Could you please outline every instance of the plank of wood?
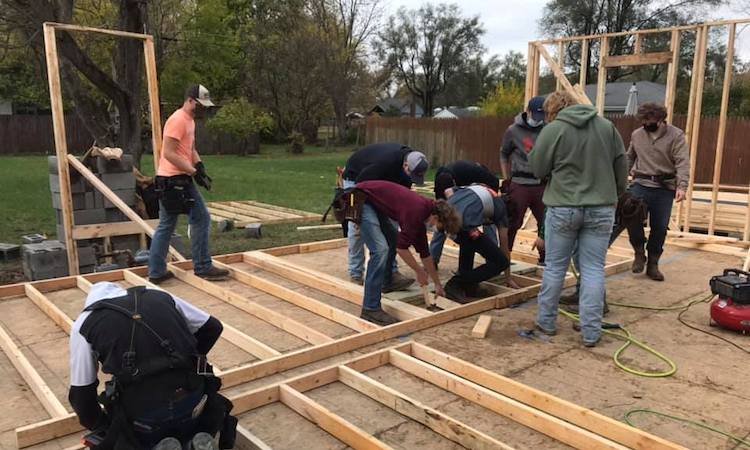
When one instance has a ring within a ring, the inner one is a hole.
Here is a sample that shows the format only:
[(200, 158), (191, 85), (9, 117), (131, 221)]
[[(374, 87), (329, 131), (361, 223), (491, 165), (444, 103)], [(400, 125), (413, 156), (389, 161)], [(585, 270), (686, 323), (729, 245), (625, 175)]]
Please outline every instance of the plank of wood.
[(250, 204), (243, 202), (230, 201), (223, 204), (225, 204), (238, 209), (267, 216), (268, 219), (289, 218), (299, 219), (304, 217), (304, 215), (271, 209)]
[[(334, 277), (330, 275), (297, 265), (277, 257), (258, 251), (245, 253), (245, 262), (249, 263), (268, 271), (358, 305), (362, 305), (364, 291), (362, 287), (350, 282)], [(423, 317), (433, 314), (428, 311), (406, 303), (385, 299), (381, 299), (381, 305), (385, 311), (400, 320), (407, 320), (417, 317)]]
[(291, 318), (285, 316), (248, 299), (217, 284), (196, 276), (192, 272), (181, 269), (173, 265), (169, 266), (178, 279), (202, 291), (236, 307), (260, 319), (309, 343), (318, 344), (332, 342), (334, 339)]
[(685, 448), (678, 445), (604, 415), (536, 389), (427, 346), (414, 342), (411, 347), (413, 357), (474, 383), (533, 407), (583, 428), (633, 449), (673, 450)]
[(74, 413), (69, 413), (62, 417), (56, 417), (40, 422), (16, 428), (15, 432), (17, 447), (19, 449), (43, 443), (54, 439), (83, 431), (84, 429), (79, 422), (78, 416)]
[(150, 117), (152, 140), (152, 149), (154, 169), (154, 173), (158, 173), (158, 165), (160, 160), (162, 141), (161, 115), (159, 95), (154, 40), (152, 36), (147, 36), (143, 42), (144, 50), (144, 56)]
[(606, 59), (609, 55), (609, 38), (603, 35), (600, 39), (600, 57), (598, 74), (597, 87), (596, 105), (599, 115), (604, 115), (606, 91), (607, 75)]
[(492, 411), (549, 436), (559, 441), (577, 448), (588, 448), (625, 450), (625, 447), (608, 439), (578, 427), (558, 418), (477, 384), (445, 371), (399, 351), (390, 351), (390, 363), (396, 367), (452, 393), (475, 403)]
[(324, 225), (302, 226), (295, 227), (297, 231), (300, 231), (318, 230), (329, 229), (339, 229), (341, 228), (341, 224), (324, 224)]
[(535, 51), (535, 44), (529, 41), (527, 49), (527, 62), (525, 82), (524, 99), (523, 105), (527, 105), (532, 97), (532, 93), (533, 83), (532, 79), (533, 75), (533, 55)]
[(485, 338), (489, 330), (491, 324), (492, 316), (485, 315), (480, 316), (472, 330), (471, 335), (475, 338), (481, 338), (481, 339)]
[(339, 381), (357, 391), (409, 418), (429, 428), (446, 438), (468, 449), (492, 449), (511, 450), (511, 447), (471, 427), (411, 398), (406, 395), (346, 366), (339, 366)]
[[(73, 155), (66, 155), (70, 165), (83, 176), (100, 192), (124, 214), (131, 220), (139, 225), (149, 236), (153, 237), (155, 230), (120, 198), (105, 184)], [(169, 253), (180, 262), (186, 260), (177, 250), (170, 246)]]
[(68, 412), (46, 383), (3, 327), (0, 325), (0, 346), (5, 354), (37, 398), (44, 408), (53, 418), (67, 416)]
[(673, 57), (673, 51), (669, 51), (667, 52), (658, 52), (627, 55), (607, 56), (604, 61), (604, 66), (608, 68), (627, 66), (654, 65), (659, 64), (667, 64), (671, 62)]
[(225, 203), (221, 202), (213, 202), (206, 206), (213, 208), (212, 209), (228, 213), (239, 216), (245, 216), (254, 217), (264, 221), (272, 220), (280, 218), (280, 217), (263, 213), (246, 208), (240, 208), (236, 207), (234, 202), (229, 202)]
[(76, 277), (76, 286), (87, 294), (89, 293), (93, 285), (89, 280), (79, 275), (79, 276)]
[(281, 206), (254, 201), (249, 200), (242, 203), (250, 205), (272, 210), (289, 213), (305, 217), (322, 217), (322, 215), (320, 214), (310, 212)]
[(229, 265), (214, 260), (214, 266), (228, 270), (233, 278), (249, 286), (267, 293), (327, 319), (340, 324), (356, 331), (366, 331), (379, 328), (379, 326), (313, 298), (287, 288)]
[(355, 449), (391, 449), (391, 447), (380, 441), (370, 434), (342, 418), (308, 397), (286, 385), (279, 385), (281, 402), (338, 439)]
[(674, 107), (676, 96), (677, 79), (679, 72), (681, 37), (681, 32), (673, 30), (670, 43), (670, 51), (672, 54), (672, 58), (669, 64), (667, 78), (666, 94), (665, 103), (667, 110), (667, 123), (673, 123), (674, 113)]
[(44, 25), (56, 29), (71, 31), (92, 33), (109, 35), (117, 37), (132, 38), (142, 40), (150, 38), (150, 35), (117, 30), (97, 28), (85, 26), (51, 22), (45, 22)]
[(538, 52), (542, 55), (555, 76), (557, 81), (563, 89), (567, 92), (581, 104), (589, 104), (591, 103), (587, 96), (581, 97), (576, 89), (575, 90), (562, 69), (555, 61), (543, 45), (539, 44), (537, 46)]
[(70, 335), (73, 324), (73, 320), (53, 303), (42, 293), (30, 284), (26, 284), (25, 287), (27, 296), (33, 303), (62, 329), (69, 335)]
[(238, 221), (242, 221), (246, 223), (257, 223), (262, 222), (262, 219), (258, 217), (240, 214), (218, 209), (211, 206), (207, 206), (207, 210), (211, 216), (213, 221), (227, 220)]
[[(73, 238), (79, 240), (128, 235), (139, 234), (143, 233), (143, 228), (136, 223), (128, 221), (129, 222), (118, 222), (75, 226), (73, 229)], [(149, 226), (154, 227), (158, 226), (159, 219), (144, 220)]]
[(55, 29), (56, 24), (47, 22), (43, 26), (47, 71), (50, 94), (50, 104), (52, 112), (53, 130), (58, 169), (63, 225), (65, 232), (65, 246), (67, 250), (68, 269), (71, 275), (77, 275), (79, 271), (79, 262), (76, 242), (73, 238), (71, 230), (74, 226), (69, 167), (66, 161), (68, 153), (59, 65)]
[(236, 429), (237, 437), (235, 445), (238, 450), (272, 450), (272, 448), (266, 444), (259, 438), (242, 425), (237, 425)]
[(586, 86), (587, 82), (587, 78), (589, 51), (589, 39), (584, 38), (582, 41), (580, 62), (579, 81), (579, 86)]
[[(563, 40), (558, 43), (558, 53), (557, 64), (564, 73), (565, 67), (565, 60), (564, 56), (565, 48), (566, 43)], [(559, 78), (556, 81), (556, 90), (560, 90), (561, 86), (561, 82)]]
[(348, 239), (344, 238), (337, 238), (328, 240), (311, 242), (307, 243), (299, 243), (299, 253), (310, 253), (334, 249), (346, 247), (348, 244)]

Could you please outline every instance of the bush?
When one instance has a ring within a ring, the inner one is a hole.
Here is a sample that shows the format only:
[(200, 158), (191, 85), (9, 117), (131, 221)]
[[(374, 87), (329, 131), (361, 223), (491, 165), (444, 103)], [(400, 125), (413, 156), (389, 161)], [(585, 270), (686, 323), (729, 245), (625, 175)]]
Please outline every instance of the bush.
[(261, 108), (256, 105), (250, 103), (244, 98), (240, 98), (233, 100), (221, 107), (214, 117), (207, 122), (208, 129), (215, 133), (225, 133), (237, 139), (242, 143), (244, 150), (243, 154), (247, 154), (247, 146), (252, 142), (258, 142), (258, 135), (271, 129), (273, 125), (273, 120), (271, 116)]
[(523, 99), (524, 101), (524, 88), (516, 83), (510, 83), (506, 84), (502, 83), (497, 85), (495, 89), (484, 98), (481, 103), (481, 113), (485, 116), (491, 116), (506, 117), (513, 116), (524, 110)]
[(291, 153), (296, 154), (300, 154), (304, 152), (305, 139), (303, 134), (297, 131), (293, 131), (288, 138), (290, 146), (289, 149)]

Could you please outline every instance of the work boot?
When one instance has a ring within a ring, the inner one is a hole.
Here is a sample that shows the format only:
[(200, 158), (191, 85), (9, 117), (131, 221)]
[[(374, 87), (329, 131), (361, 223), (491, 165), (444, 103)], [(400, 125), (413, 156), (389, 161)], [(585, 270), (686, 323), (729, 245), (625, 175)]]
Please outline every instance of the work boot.
[(153, 447), (153, 450), (182, 450), (182, 446), (179, 440), (173, 437), (167, 437), (158, 442), (156, 446)]
[(174, 273), (168, 270), (165, 274), (159, 277), (149, 277), (149, 282), (158, 285), (170, 279), (174, 278)]
[(647, 264), (646, 275), (653, 280), (658, 281), (664, 281), (665, 279), (664, 275), (660, 271), (658, 266), (659, 258), (660, 260), (660, 255), (653, 256), (649, 255)]
[(361, 318), (375, 324), (383, 326), (391, 325), (400, 321), (380, 309), (371, 311), (363, 309), (361, 312), (360, 318)]
[(213, 437), (210, 434), (203, 432), (196, 434), (192, 439), (190, 443), (190, 450), (218, 450)]
[(350, 281), (355, 284), (362, 286), (364, 285), (364, 280), (362, 276), (360, 275), (351, 275), (350, 277)]
[(207, 271), (202, 273), (196, 273), (196, 275), (207, 280), (212, 281), (221, 281), (227, 279), (229, 276), (229, 271), (224, 269), (220, 269), (214, 266), (210, 266), (212, 267)]
[(466, 291), (464, 287), (454, 276), (445, 284), (444, 289), (447, 298), (456, 302), (463, 304), (470, 303), (471, 299), (467, 295)]
[(640, 248), (635, 250), (635, 255), (633, 263), (631, 268), (633, 273), (642, 273), (644, 269), (646, 262), (646, 255), (644, 249)]
[(383, 293), (387, 293), (397, 291), (405, 290), (409, 288), (416, 280), (412, 278), (406, 277), (398, 272), (394, 272), (391, 277), (391, 281), (388, 285), (383, 287), (381, 291)]

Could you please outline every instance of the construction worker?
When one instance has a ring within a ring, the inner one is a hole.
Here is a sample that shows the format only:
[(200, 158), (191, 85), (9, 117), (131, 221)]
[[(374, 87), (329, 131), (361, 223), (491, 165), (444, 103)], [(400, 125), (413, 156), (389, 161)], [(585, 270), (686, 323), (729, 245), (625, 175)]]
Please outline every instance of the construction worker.
[[(508, 268), (506, 282), (512, 283), (510, 269), (510, 255), (508, 243), (508, 218), (505, 202), (494, 190), (482, 185), (472, 185), (466, 187), (448, 188), (445, 193), (448, 198), (448, 203), (453, 206), (462, 218), (461, 228), (453, 238), (459, 246), (459, 258), (458, 271), (445, 285), (446, 297), (460, 303), (467, 303), (471, 301), (469, 297), (478, 297), (479, 284), (496, 276)], [(474, 253), (479, 253), (485, 260), (484, 264), (474, 268)], [(486, 232), (481, 229), (487, 223), (494, 225), (491, 232)]]
[[(423, 184), (425, 171), (430, 167), (423, 153), (416, 151), (405, 145), (396, 143), (382, 143), (365, 146), (353, 153), (347, 161), (343, 175), (343, 188), (347, 189), (362, 181), (375, 180), (389, 181), (411, 188), (412, 183)], [(352, 282), (362, 285), (364, 281), (363, 275), (365, 258), (363, 242), (356, 224), (349, 222), (348, 237), (348, 269), (350, 278)], [(395, 259), (392, 268), (393, 275), (389, 283), (384, 286), (384, 293), (406, 289), (413, 283), (414, 279), (406, 277), (399, 273)], [(375, 213), (369, 205), (365, 205), (363, 215), (374, 217)]]
[[(361, 318), (380, 325), (388, 325), (398, 321), (381, 309), (381, 297), (382, 287), (388, 283), (392, 273), (391, 269), (397, 253), (415, 273), (419, 286), (427, 286), (429, 277), (433, 281), (436, 293), (441, 296), (445, 294), (428, 247), (426, 232), (427, 223), (450, 234), (458, 232), (460, 225), (460, 218), (455, 209), (444, 200), (433, 201), (423, 197), (404, 186), (393, 182), (376, 180), (357, 183), (356, 188), (366, 195), (366, 205), (373, 209), (373, 214), (362, 215), (360, 227), (361, 237), (367, 246), (370, 253), (364, 285), (364, 297)], [(409, 249), (412, 245), (420, 256), (422, 265), (418, 264)]]
[(205, 115), (205, 109), (214, 106), (210, 98), (208, 90), (201, 85), (192, 85), (186, 91), (183, 105), (169, 117), (164, 127), (162, 151), (159, 161), (155, 181), (160, 197), (159, 224), (152, 239), (149, 258), (149, 280), (155, 284), (159, 284), (173, 277), (173, 273), (167, 270), (166, 260), (171, 238), (180, 214), (187, 214), (189, 218), (192, 249), (193, 269), (196, 275), (209, 280), (221, 280), (228, 277), (228, 271), (213, 266), (209, 249), (209, 239), (211, 219), (202, 197), (195, 183), (210, 191), (212, 180), (207, 173), (195, 146), (195, 126), (194, 117)]
[[(216, 448), (214, 435), (221, 430), (218, 448), (233, 448), (236, 419), (230, 416), (231, 403), (218, 393), (221, 383), (206, 362), (205, 356), (218, 340), (223, 328), (217, 319), (164, 291), (136, 287), (126, 290), (114, 283), (102, 282), (93, 285), (87, 297), (84, 310), (73, 324), (70, 336), (70, 379), (69, 400), (82, 426), (94, 432), (83, 438), (91, 447), (99, 449), (138, 449), (181, 450), (189, 440), (194, 450), (208, 450)], [(104, 393), (97, 398), (99, 364), (103, 373), (112, 375), (112, 379), (106, 383)]]
[[(528, 155), (533, 149), (538, 136), (545, 124), (544, 97), (533, 97), (528, 103), (526, 111), (519, 114), (505, 132), (501, 147), (500, 157), (503, 180), (502, 190), (504, 194), (509, 196), (509, 201), (513, 204), (513, 208), (516, 213), (509, 226), (509, 245), (512, 250), (517, 232), (522, 227), (527, 209), (531, 210), (538, 224), (544, 220), (544, 204), (542, 200), (544, 192), (544, 184), (539, 178), (535, 177), (529, 166)], [(544, 263), (544, 248), (538, 248), (540, 263)]]
[[(635, 252), (635, 257), (632, 267), (632, 273), (641, 273), (646, 265), (646, 275), (654, 281), (664, 281), (664, 277), (658, 266), (667, 233), (673, 202), (681, 202), (685, 197), (688, 183), (690, 162), (688, 149), (683, 131), (672, 125), (666, 123), (667, 112), (665, 106), (655, 103), (645, 103), (639, 107), (637, 116), (643, 126), (632, 133), (627, 155), (633, 182), (629, 189), (632, 196), (646, 202), (650, 228), (648, 239), (646, 238), (642, 221), (636, 221), (627, 226), (630, 242)], [(646, 256), (644, 244), (649, 252)]]
[(465, 160), (458, 160), (437, 169), (434, 182), (434, 191), (436, 199), (446, 199), (445, 192), (446, 189), (458, 186), (468, 186), (474, 184), (482, 184), (492, 189), (495, 193), (499, 192), (500, 186), (499, 179), (486, 167), (476, 162)]
[(547, 124), (540, 134), (528, 159), (535, 176), (540, 179), (549, 178), (543, 200), (547, 207), (544, 230), (546, 257), (546, 267), (538, 299), (539, 307), (536, 323), (537, 330), (549, 335), (556, 335), (556, 322), (560, 295), (573, 251), (577, 248), (581, 278), (580, 315), (583, 345), (594, 347), (600, 339), (605, 288), (604, 269), (608, 243), (612, 231), (617, 199), (625, 190), (627, 182), (627, 166), (622, 139), (612, 123), (598, 115), (596, 109), (589, 105), (579, 105), (571, 95), (565, 92), (554, 92), (545, 100), (544, 107), (547, 117)]

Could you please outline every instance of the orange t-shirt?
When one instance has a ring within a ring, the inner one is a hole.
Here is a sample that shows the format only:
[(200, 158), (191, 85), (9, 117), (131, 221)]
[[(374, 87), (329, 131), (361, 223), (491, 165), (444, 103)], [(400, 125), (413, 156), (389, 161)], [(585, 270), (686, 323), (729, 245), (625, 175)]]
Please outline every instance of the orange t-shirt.
[[(163, 132), (164, 146), (167, 138), (171, 138), (178, 141), (177, 150), (177, 154), (193, 165), (197, 163), (193, 157), (193, 150), (195, 134), (195, 123), (192, 117), (180, 108), (169, 117), (165, 124)], [(166, 159), (163, 150), (158, 165), (157, 175), (167, 177), (186, 174)]]

